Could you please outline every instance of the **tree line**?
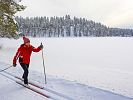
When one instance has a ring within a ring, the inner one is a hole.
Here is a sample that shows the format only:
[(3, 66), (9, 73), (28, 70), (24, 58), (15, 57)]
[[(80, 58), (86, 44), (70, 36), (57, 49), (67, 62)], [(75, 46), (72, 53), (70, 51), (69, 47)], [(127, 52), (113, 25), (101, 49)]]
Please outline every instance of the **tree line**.
[(113, 28), (108, 27), (100, 23), (97, 23), (91, 20), (88, 20), (84, 18), (79, 18), (75, 17), (71, 18), (70, 15), (65, 15), (67, 16), (59, 17), (45, 17), (47, 16), (41, 17), (26, 17), (28, 18), (18, 17), (18, 16), (14, 19), (17, 21), (19, 29), (19, 32), (27, 36), (38, 37), (106, 37), (108, 36), (113, 37), (113, 36), (128, 37), (133, 36), (133, 29), (129, 29)]

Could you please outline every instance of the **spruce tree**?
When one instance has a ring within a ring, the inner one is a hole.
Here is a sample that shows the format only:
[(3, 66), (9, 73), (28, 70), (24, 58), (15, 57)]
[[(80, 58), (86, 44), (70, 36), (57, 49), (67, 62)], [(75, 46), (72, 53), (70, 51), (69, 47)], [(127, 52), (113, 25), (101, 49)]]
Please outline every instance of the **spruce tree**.
[(16, 33), (18, 30), (18, 26), (14, 18), (14, 15), (19, 11), (21, 11), (25, 9), (25, 6), (21, 5), (20, 5), (16, 2), (13, 0), (0, 0), (0, 37), (1, 37), (16, 38), (17, 34)]

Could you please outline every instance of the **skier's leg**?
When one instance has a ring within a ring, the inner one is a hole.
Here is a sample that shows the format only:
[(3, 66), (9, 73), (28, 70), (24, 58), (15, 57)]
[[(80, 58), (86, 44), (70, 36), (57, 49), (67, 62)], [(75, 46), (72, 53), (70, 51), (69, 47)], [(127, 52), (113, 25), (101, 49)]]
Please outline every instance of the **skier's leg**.
[(24, 80), (24, 84), (28, 84), (28, 67), (30, 67), (26, 64), (20, 63), (20, 64), (24, 71), (23, 76)]
[(26, 69), (25, 74), (26, 78), (25, 83), (28, 84), (28, 74), (29, 72), (28, 67), (29, 69), (29, 64), (26, 64)]

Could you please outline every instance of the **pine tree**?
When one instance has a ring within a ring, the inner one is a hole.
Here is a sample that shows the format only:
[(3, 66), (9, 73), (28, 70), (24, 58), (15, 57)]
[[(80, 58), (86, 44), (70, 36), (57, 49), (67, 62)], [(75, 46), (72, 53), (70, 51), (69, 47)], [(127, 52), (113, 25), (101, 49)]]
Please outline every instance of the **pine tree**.
[(119, 36), (126, 37), (133, 36), (133, 30), (131, 29), (126, 29), (114, 28), (110, 28), (100, 23), (97, 23), (91, 20), (88, 20), (84, 18), (80, 18), (74, 17), (72, 20), (70, 16), (71, 15), (67, 15), (63, 17), (56, 17), (58, 16), (50, 17), (45, 17), (47, 16), (42, 17), (24, 18), (20, 17), (16, 17), (16, 21), (18, 22), (19, 28), (19, 32), (26, 33), (24, 34), (28, 36), (39, 37), (85, 37), (83, 36), (90, 37), (98, 37), (115, 36)]
[(0, 37), (1, 37), (16, 38), (17, 34), (16, 33), (18, 30), (18, 26), (14, 18), (14, 14), (18, 12), (19, 11), (21, 11), (25, 9), (25, 7), (26, 6), (20, 5), (16, 2), (13, 0), (0, 0)]

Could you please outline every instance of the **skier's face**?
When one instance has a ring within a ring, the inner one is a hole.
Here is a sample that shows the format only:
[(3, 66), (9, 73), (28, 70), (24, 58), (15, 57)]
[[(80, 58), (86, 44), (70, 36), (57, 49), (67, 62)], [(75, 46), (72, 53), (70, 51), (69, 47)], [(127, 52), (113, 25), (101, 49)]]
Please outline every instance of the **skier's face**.
[(27, 46), (30, 46), (30, 42), (28, 42), (24, 44)]

